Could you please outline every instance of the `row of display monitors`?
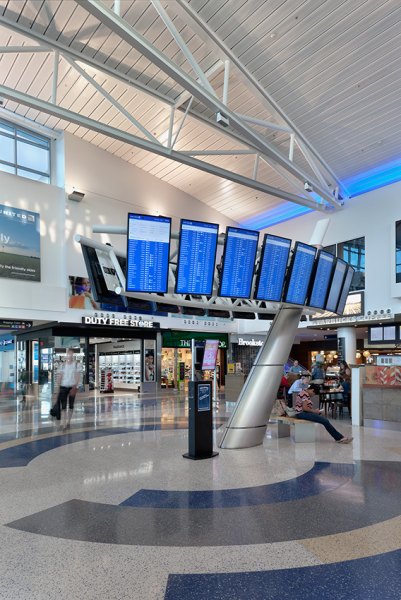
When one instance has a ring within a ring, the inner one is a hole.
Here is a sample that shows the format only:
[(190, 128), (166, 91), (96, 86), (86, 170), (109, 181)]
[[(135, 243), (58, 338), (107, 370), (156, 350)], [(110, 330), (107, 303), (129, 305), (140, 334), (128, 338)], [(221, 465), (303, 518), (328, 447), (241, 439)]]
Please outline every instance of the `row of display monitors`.
[[(329, 253), (297, 241), (290, 259), (291, 239), (268, 234), (264, 234), (261, 256), (256, 275), (254, 298), (261, 301), (284, 302), (299, 305), (305, 305), (339, 314), (343, 313), (354, 272), (353, 268), (344, 261), (335, 257)], [(171, 218), (129, 213), (128, 218), (126, 292), (167, 293), (170, 246)], [(219, 228), (218, 224), (181, 219), (175, 293), (212, 296)], [(229, 226), (226, 230), (218, 296), (236, 298), (251, 298), (259, 236), (259, 232)]]
[[(305, 305), (339, 314), (343, 313), (354, 271), (352, 267), (329, 253), (297, 241), (291, 254), (291, 239), (268, 234), (264, 235), (259, 263), (256, 272), (255, 287), (252, 295), (259, 235), (256, 231), (227, 226), (217, 295), (224, 297), (248, 299), (252, 297), (257, 300)], [(117, 257), (122, 270), (126, 275), (126, 291), (141, 293), (167, 293), (168, 283), (171, 229), (171, 219), (167, 217), (128, 213), (127, 258)], [(176, 294), (212, 296), (213, 287), (219, 230), (218, 224), (181, 219), (175, 290)], [(107, 252), (86, 248), (84, 255), (89, 273), (95, 289), (100, 289), (102, 296), (111, 295), (120, 283)]]

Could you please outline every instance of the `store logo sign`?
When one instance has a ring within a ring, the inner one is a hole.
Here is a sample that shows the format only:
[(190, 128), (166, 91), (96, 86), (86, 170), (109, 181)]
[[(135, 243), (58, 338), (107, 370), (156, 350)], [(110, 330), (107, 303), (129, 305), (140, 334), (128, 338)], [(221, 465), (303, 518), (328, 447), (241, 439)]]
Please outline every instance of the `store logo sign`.
[(253, 337), (251, 340), (246, 340), (242, 338), (239, 338), (238, 341), (238, 345), (241, 346), (248, 346), (259, 347), (263, 345), (263, 341), (259, 340), (255, 340)]
[(151, 329), (160, 327), (160, 324), (152, 321), (140, 320), (135, 320), (122, 318), (86, 316), (82, 318), (82, 323), (86, 325), (98, 325), (118, 327), (122, 327), (143, 328)]

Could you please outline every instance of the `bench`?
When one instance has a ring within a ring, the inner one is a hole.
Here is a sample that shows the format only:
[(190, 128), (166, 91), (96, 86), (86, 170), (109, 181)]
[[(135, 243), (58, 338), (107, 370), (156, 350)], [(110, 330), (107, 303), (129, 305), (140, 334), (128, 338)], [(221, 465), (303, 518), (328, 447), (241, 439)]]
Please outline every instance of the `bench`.
[(294, 442), (315, 442), (315, 423), (301, 419), (289, 417), (285, 415), (283, 416), (277, 416), (271, 417), (278, 422), (278, 437), (290, 437), (290, 428), (292, 424), (294, 427)]

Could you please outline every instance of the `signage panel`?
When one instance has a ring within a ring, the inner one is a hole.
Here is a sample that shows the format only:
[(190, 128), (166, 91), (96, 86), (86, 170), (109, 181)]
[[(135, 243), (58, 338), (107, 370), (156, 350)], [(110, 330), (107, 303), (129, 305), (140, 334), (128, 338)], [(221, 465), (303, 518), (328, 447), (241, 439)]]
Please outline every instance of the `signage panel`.
[(205, 345), (202, 366), (202, 370), (214, 370), (216, 367), (217, 354), (219, 346), (219, 340), (215, 339), (211, 340), (206, 340)]
[(2, 205), (0, 205), (0, 277), (5, 278), (26, 280), (29, 281), (40, 281), (41, 277), (40, 256), (40, 216), (38, 213)]
[(171, 219), (167, 217), (143, 215), (134, 213), (128, 213), (127, 255), (126, 282), (126, 290), (132, 292), (142, 292), (163, 293), (167, 292), (168, 271), (169, 263)]
[(219, 226), (217, 224), (181, 219), (179, 250), (176, 283), (176, 293), (185, 294), (212, 295)]
[(296, 242), (291, 262), (289, 274), (289, 279), (286, 288), (284, 301), (288, 303), (300, 305), (304, 305), (314, 264), (316, 253), (316, 248), (300, 242)]
[(259, 300), (280, 302), (281, 298), (283, 285), (291, 246), (291, 239), (284, 238), (268, 234), (265, 234), (260, 264), (256, 286), (256, 291), (255, 298)]
[(219, 291), (219, 295), (223, 297), (246, 298), (250, 298), (253, 274), (259, 236), (259, 233), (254, 231), (232, 227), (227, 227), (224, 251), (223, 266)]

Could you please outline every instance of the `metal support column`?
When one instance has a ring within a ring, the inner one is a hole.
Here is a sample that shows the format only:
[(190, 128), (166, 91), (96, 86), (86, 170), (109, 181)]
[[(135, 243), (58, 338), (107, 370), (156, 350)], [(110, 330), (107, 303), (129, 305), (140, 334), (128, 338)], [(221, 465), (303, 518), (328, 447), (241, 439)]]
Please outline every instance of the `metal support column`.
[(219, 447), (236, 449), (256, 446), (262, 444), (266, 430), (267, 424), (280, 383), (284, 365), (287, 360), (292, 346), (302, 313), (302, 308), (287, 306), (282, 306), (277, 314), (269, 331), (267, 338), (258, 355), (242, 390), (235, 409), (221, 437)]

